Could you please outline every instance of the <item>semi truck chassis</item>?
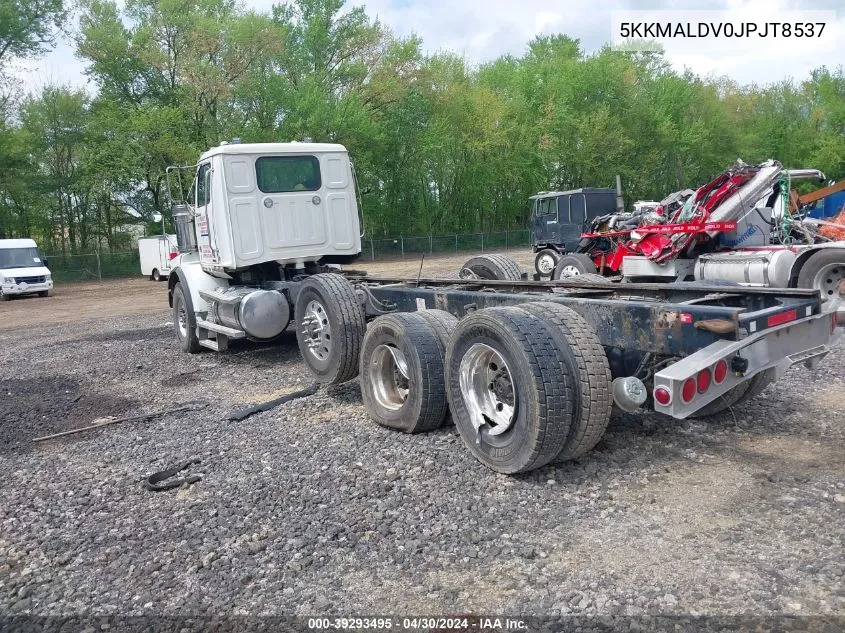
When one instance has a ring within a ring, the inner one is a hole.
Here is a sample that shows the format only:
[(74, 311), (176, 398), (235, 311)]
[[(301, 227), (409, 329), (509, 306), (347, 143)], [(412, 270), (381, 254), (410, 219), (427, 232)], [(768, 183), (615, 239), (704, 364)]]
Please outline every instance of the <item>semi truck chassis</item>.
[[(385, 426), (411, 433), (439, 428), (450, 413), (466, 445), (476, 458), (495, 471), (511, 474), (535, 469), (556, 460), (576, 458), (593, 448), (605, 430), (614, 404), (629, 412), (643, 406), (679, 419), (709, 415), (744, 404), (797, 362), (814, 368), (840, 336), (837, 317), (842, 297), (822, 298), (817, 290), (759, 288), (703, 283), (619, 284), (594, 280), (532, 281), (526, 280), (398, 278), (374, 277), (351, 271), (323, 273), (262, 284), (261, 289), (278, 291), (288, 299), (302, 359), (320, 383), (340, 383), (359, 376), (363, 402), (373, 420)], [(213, 349), (226, 349), (229, 334), (240, 339), (243, 335), (209, 321), (207, 313), (197, 313), (196, 319)], [(170, 286), (172, 295), (182, 273), (177, 269)]]

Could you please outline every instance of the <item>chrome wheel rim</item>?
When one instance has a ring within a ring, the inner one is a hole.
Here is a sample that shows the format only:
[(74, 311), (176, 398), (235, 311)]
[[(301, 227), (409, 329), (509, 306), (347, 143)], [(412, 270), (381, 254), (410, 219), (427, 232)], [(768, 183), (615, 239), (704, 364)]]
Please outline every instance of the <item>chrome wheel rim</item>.
[(582, 274), (580, 270), (576, 266), (572, 265), (566, 265), (561, 270), (561, 277), (569, 277), (578, 276)]
[(302, 332), (308, 352), (320, 361), (324, 361), (330, 356), (332, 347), (331, 334), (331, 328), (328, 316), (323, 305), (318, 300), (311, 300), (306, 307), (302, 322)]
[(835, 263), (824, 267), (817, 272), (814, 278), (813, 287), (821, 291), (823, 296), (831, 296), (839, 293), (839, 284), (845, 277), (845, 264)]
[(554, 258), (550, 255), (544, 254), (537, 259), (537, 267), (540, 273), (545, 275), (552, 273), (556, 265)]
[(487, 426), (488, 434), (494, 436), (502, 434), (513, 426), (517, 405), (517, 397), (513, 387), (512, 375), (507, 364), (500, 354), (490, 346), (477, 342), (469, 348), (461, 360), (459, 370), (459, 382), (470, 417), (471, 422), (476, 429)]
[(188, 316), (184, 301), (179, 300), (177, 312), (177, 326), (181, 338), (186, 338), (188, 334)]
[(385, 344), (381, 344), (374, 349), (371, 361), (372, 370), (370, 376), (373, 388), (373, 394), (375, 399), (381, 407), (394, 411), (400, 409), (405, 403), (409, 395), (410, 383), (407, 360), (401, 350), (394, 346)]

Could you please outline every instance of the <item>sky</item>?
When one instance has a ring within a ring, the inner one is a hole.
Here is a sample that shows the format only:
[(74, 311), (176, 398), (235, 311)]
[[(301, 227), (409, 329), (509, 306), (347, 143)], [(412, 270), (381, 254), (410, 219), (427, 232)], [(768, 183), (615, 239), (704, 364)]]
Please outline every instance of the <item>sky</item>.
[[(845, 41), (845, 0), (561, 0), (352, 0), (353, 5), (364, 5), (370, 18), (377, 18), (399, 36), (415, 34), (422, 38), (424, 51), (448, 50), (462, 54), (470, 63), (479, 64), (506, 54), (521, 55), (532, 38), (539, 34), (563, 33), (580, 40), (584, 51), (593, 52), (611, 41), (613, 28), (623, 19), (688, 21), (755, 20), (761, 33), (766, 21), (825, 21), (821, 38), (783, 39), (767, 38), (675, 39), (662, 41), (669, 61), (679, 70), (687, 68), (700, 75), (725, 75), (743, 84), (775, 82), (788, 77), (799, 81), (807, 77), (812, 69), (825, 65), (832, 68), (845, 64), (845, 45), (835, 45)], [(28, 90), (36, 91), (45, 84), (60, 83), (92, 88), (84, 74), (84, 64), (74, 57), (71, 43), (63, 40), (51, 53), (16, 70)], [(265, 12), (280, 0), (242, 0), (245, 6)], [(676, 13), (692, 9), (707, 9), (721, 13)], [(631, 10), (651, 13), (619, 14)]]

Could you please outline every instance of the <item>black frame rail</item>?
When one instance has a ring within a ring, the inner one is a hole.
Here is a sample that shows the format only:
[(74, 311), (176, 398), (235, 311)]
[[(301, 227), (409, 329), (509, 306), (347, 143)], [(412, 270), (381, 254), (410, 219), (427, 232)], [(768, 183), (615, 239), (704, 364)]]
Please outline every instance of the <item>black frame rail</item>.
[(580, 314), (592, 326), (605, 348), (617, 348), (631, 352), (649, 352), (662, 356), (687, 356), (718, 340), (739, 340), (748, 334), (751, 322), (756, 331), (783, 324), (791, 319), (820, 314), (821, 298), (817, 290), (764, 288), (687, 283), (675, 284), (621, 284), (609, 282), (529, 281), (502, 281), (494, 280), (373, 277), (362, 275), (348, 277), (371, 298), (369, 316), (395, 311), (408, 312), (424, 309), (442, 309), (460, 317), (474, 310), (498, 306), (511, 306), (533, 301), (549, 301), (568, 306)]

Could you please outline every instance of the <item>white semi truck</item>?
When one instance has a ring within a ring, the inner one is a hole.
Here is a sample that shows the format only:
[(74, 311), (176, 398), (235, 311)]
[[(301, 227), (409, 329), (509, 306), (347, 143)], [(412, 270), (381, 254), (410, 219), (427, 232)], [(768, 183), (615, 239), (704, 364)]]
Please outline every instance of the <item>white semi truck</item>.
[(338, 269), (361, 254), (361, 228), (353, 167), (343, 145), (317, 143), (227, 144), (206, 151), (195, 166), (169, 169), (168, 178), (189, 172), (193, 185), (173, 206), (180, 253), (167, 282), (177, 338), (184, 352), (195, 353), (204, 347), (223, 352), (234, 339), (272, 340), (289, 327), (294, 328), (303, 361), (319, 383), (340, 383), (360, 375), (362, 398), (370, 417), (384, 426), (412, 433), (440, 427), (449, 411), (470, 453), (497, 472), (518, 473), (585, 454), (599, 441), (609, 421), (613, 403), (630, 412), (642, 406), (678, 418), (711, 415), (750, 400), (794, 364), (815, 368), (840, 336), (842, 295), (821, 296), (820, 291), (685, 283), (614, 284), (601, 280), (530, 281), (513, 260), (498, 254), (470, 258), (455, 279), (378, 278)]

